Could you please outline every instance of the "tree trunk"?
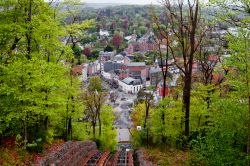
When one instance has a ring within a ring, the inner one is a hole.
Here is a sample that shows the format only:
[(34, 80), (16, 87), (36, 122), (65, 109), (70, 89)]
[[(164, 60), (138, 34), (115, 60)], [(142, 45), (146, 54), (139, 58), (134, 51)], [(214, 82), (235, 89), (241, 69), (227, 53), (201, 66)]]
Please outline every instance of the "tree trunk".
[[(147, 127), (147, 120), (149, 116), (149, 107), (150, 107), (150, 104), (149, 103), (146, 103), (146, 114), (145, 114), (145, 119), (144, 119), (144, 128), (146, 128)], [(147, 100), (147, 99), (146, 99)], [(146, 102), (147, 102), (147, 101)]]
[(50, 117), (46, 116), (44, 122), (44, 129), (47, 130), (48, 128), (48, 122), (49, 118)]
[(166, 72), (163, 77), (163, 98), (162, 96), (163, 100), (166, 96), (165, 91), (166, 93), (166, 87), (167, 89), (166, 85), (167, 71), (164, 72)]
[(92, 122), (92, 129), (94, 140), (96, 137), (95, 135), (96, 131), (95, 130), (96, 126), (95, 122)]
[(72, 117), (69, 117), (68, 124), (68, 136), (71, 141), (72, 139)]
[(100, 111), (98, 116), (99, 130), (99, 138), (101, 135), (102, 125), (101, 124)]
[[(249, 156), (250, 150), (250, 98), (249, 85), (250, 87), (249, 82), (248, 67), (248, 62), (246, 65), (246, 80), (248, 81), (246, 81), (248, 97), (248, 132), (247, 147), (247, 153)], [(247, 165), (248, 163), (248, 166), (250, 165), (249, 159)]]
[[(248, 97), (248, 132), (247, 147), (247, 153), (249, 156), (250, 150), (250, 94)], [(249, 160), (248, 159), (247, 165), (249, 166), (250, 164)], [(248, 81), (247, 79), (247, 83), (248, 85)]]
[(190, 106), (190, 99), (191, 83), (191, 73), (186, 73), (188, 74), (185, 74), (184, 82), (183, 95), (183, 110), (185, 113), (184, 124), (185, 122), (185, 129), (184, 133), (187, 138), (185, 139), (188, 139), (189, 135), (189, 122)]
[[(165, 124), (165, 114), (163, 111), (161, 117), (162, 122), (162, 126), (166, 125)], [(163, 133), (163, 127), (161, 132), (162, 134), (161, 139), (163, 144), (165, 144), (166, 140), (166, 138)]]
[(27, 136), (28, 138), (27, 127), (27, 117), (26, 115), (24, 122), (24, 148), (26, 149), (27, 144), (28, 140)]
[[(167, 87), (166, 86), (166, 80), (167, 76), (167, 71), (165, 71), (166, 73), (164, 74), (163, 75), (163, 99), (166, 97), (165, 92)], [(165, 112), (162, 112), (161, 118), (162, 122), (163, 127), (165, 124)], [(165, 145), (166, 139), (164, 135), (162, 135), (162, 141)]]
[(64, 138), (66, 142), (68, 138), (68, 133), (69, 135), (68, 130), (68, 119), (69, 105), (69, 96), (68, 99), (66, 106), (66, 113), (65, 126), (65, 137)]
[(33, 0), (30, 0), (29, 3), (29, 7), (28, 16), (27, 23), (31, 25), (28, 25), (28, 32), (26, 33), (27, 43), (27, 54), (28, 52), (27, 57), (29, 60), (31, 57), (31, 42), (32, 38), (31, 35), (32, 31), (31, 33), (32, 27), (31, 29), (32, 15), (32, 10)]

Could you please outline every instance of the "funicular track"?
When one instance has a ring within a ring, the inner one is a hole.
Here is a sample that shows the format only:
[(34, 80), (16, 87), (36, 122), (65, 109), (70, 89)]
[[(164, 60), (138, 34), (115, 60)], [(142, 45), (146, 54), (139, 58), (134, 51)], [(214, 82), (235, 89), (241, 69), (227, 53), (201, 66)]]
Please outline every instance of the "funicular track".
[(49, 154), (42, 160), (37, 163), (33, 164), (36, 166), (52, 166), (50, 165), (59, 166), (134, 166), (133, 156), (133, 152), (132, 151), (128, 151), (124, 148), (112, 153), (108, 151), (101, 152), (96, 148), (96, 144), (95, 143), (90, 141), (87, 142), (73, 141), (69, 142), (66, 142), (57, 152), (50, 154)]

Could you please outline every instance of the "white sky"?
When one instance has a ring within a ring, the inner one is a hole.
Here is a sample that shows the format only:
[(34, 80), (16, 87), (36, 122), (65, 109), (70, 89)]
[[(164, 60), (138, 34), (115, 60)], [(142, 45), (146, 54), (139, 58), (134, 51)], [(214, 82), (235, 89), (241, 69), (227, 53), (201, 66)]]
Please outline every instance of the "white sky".
[(151, 4), (151, 3), (155, 4), (160, 1), (158, 0), (83, 0), (83, 2), (90, 3), (118, 3), (133, 4)]

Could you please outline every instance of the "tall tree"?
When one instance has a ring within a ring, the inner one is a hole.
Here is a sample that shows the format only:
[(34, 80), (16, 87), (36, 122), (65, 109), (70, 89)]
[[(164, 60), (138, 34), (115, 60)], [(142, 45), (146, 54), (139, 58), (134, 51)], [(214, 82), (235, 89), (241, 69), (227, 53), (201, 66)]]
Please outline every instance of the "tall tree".
[[(247, 152), (249, 156), (250, 150), (250, 104), (249, 81), (249, 52), (249, 44), (250, 10), (250, 1), (248, 0), (241, 0), (237, 1), (231, 0), (215, 0), (211, 1), (212, 6), (219, 6), (222, 10), (223, 8), (223, 12), (218, 11), (215, 16), (221, 18), (218, 20), (228, 23), (232, 26), (237, 28), (236, 34), (237, 32), (238, 34), (239, 35), (230, 34), (229, 43), (230, 43), (229, 50), (233, 52), (233, 54), (232, 59), (234, 63), (233, 66), (236, 66), (237, 69), (239, 69), (241, 75), (243, 76), (240, 84), (242, 84), (242, 82), (245, 89), (244, 94), (247, 96), (248, 100), (248, 131), (247, 148)], [(248, 160), (248, 165), (250, 165), (249, 161)]]
[[(194, 0), (192, 1), (188, 0), (186, 6), (184, 1), (178, 1), (178, 2), (170, 0), (164, 0), (165, 14), (168, 27), (171, 27), (172, 37), (172, 42), (178, 44), (173, 45), (169, 44), (168, 46), (173, 57), (175, 62), (175, 65), (181, 70), (184, 75), (183, 98), (183, 110), (185, 113), (184, 121), (185, 123), (185, 132), (186, 140), (189, 136), (190, 129), (189, 127), (190, 105), (190, 94), (191, 90), (192, 74), (194, 59), (196, 53), (201, 43), (202, 39), (204, 35), (204, 31), (200, 28), (201, 24), (201, 15), (200, 4), (199, 0)], [(179, 54), (183, 60), (178, 59)]]
[(64, 28), (60, 24), (58, 18), (54, 17), (56, 11), (47, 3), (42, 0), (28, 0), (12, 1), (8, 0), (0, 3), (3, 12), (0, 13), (2, 19), (0, 21), (1, 23), (0, 30), (7, 37), (1, 37), (0, 42), (1, 51), (0, 52), (0, 72), (1, 76), (0, 83), (1, 101), (5, 101), (0, 106), (4, 116), (1, 115), (1, 121), (7, 124), (1, 129), (1, 133), (6, 133), (4, 137), (11, 133), (4, 132), (9, 130), (15, 135), (20, 134), (24, 141), (24, 145), (38, 138), (42, 138), (46, 142), (49, 131), (53, 133), (57, 124), (55, 119), (61, 121), (66, 107), (65, 99), (68, 98), (62, 92), (68, 79), (69, 68), (59, 61), (64, 60), (71, 59), (72, 53), (66, 45), (65, 47), (60, 40), (65, 34)]
[(122, 36), (119, 34), (115, 34), (112, 39), (112, 44), (117, 48), (115, 49), (119, 49), (120, 45), (122, 44), (123, 40)]

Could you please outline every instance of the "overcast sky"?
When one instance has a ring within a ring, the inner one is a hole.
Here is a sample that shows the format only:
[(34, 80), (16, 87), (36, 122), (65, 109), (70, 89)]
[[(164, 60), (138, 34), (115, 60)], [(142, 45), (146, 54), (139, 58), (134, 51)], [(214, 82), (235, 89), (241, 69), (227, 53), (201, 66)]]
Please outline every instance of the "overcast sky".
[(158, 1), (159, 3), (159, 0), (83, 0), (83, 2), (90, 3), (118, 3), (133, 4), (149, 4), (154, 3), (155, 5)]

